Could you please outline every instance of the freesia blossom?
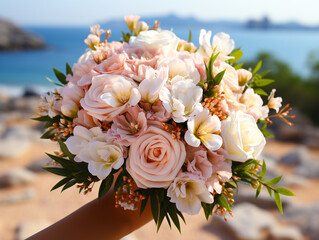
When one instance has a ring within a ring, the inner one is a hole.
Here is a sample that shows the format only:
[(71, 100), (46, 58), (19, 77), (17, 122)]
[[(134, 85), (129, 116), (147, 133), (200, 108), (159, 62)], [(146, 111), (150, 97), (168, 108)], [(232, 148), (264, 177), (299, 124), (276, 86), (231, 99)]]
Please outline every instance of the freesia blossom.
[(185, 141), (190, 145), (194, 147), (198, 147), (202, 142), (209, 150), (214, 151), (220, 148), (222, 144), (222, 139), (219, 135), (215, 134), (218, 131), (220, 131), (221, 125), (219, 118), (215, 115), (212, 116), (207, 108), (204, 108), (203, 111), (194, 117), (190, 118), (187, 123), (188, 129), (185, 134)]
[(152, 103), (152, 104), (157, 100), (158, 100), (160, 90), (161, 90), (167, 80), (168, 76), (168, 73), (167, 68), (162, 68), (159, 70), (154, 70), (153, 68), (149, 67), (148, 67), (145, 74), (145, 79), (139, 84), (138, 89), (141, 95), (141, 99), (145, 102)]
[(97, 36), (101, 36), (100, 35), (106, 32), (105, 30), (101, 29), (99, 24), (95, 24), (96, 25), (92, 25), (90, 28), (91, 33)]
[(161, 31), (150, 30), (146, 31), (141, 31), (137, 37), (131, 36), (129, 44), (133, 47), (143, 47), (149, 51), (153, 52), (162, 51), (163, 55), (167, 56), (171, 55), (176, 51), (178, 43), (178, 39), (174, 33), (170, 31), (165, 30)]
[(184, 58), (182, 54), (178, 54), (176, 57), (166, 58), (159, 62), (158, 64), (158, 68), (163, 67), (167, 67), (168, 69), (169, 81), (167, 82), (172, 85), (181, 79), (192, 79), (194, 84), (197, 84), (200, 80), (200, 75), (196, 68), (194, 63), (192, 59), (190, 58)]
[(231, 57), (228, 56), (232, 51), (234, 48), (234, 40), (229, 38), (231, 37), (227, 34), (222, 32), (216, 34), (213, 38), (212, 45), (210, 42), (211, 37), (212, 33), (211, 31), (207, 31), (203, 29), (201, 29), (199, 38), (200, 50), (199, 52), (205, 56), (209, 61), (209, 59), (213, 53), (215, 54), (219, 53), (218, 58), (220, 61), (224, 61), (231, 58)]
[(160, 99), (163, 103), (164, 108), (173, 115), (174, 122), (185, 122), (186, 120), (202, 111), (203, 108), (200, 102), (202, 98), (203, 91), (201, 87), (195, 85), (191, 79), (185, 79), (187, 80), (182, 80), (178, 82), (172, 86), (172, 90), (170, 91), (165, 87), (162, 88), (159, 95)]
[(184, 163), (186, 155), (184, 145), (181, 141), (172, 138), (171, 134), (161, 128), (160, 122), (159, 124), (149, 126), (147, 130), (134, 141), (130, 147), (128, 158), (126, 162), (126, 168), (136, 183), (139, 188), (167, 188), (175, 178)]
[(40, 100), (39, 108), (39, 112), (41, 116), (45, 116), (47, 115), (51, 118), (52, 118), (59, 114), (61, 106), (60, 102), (58, 99), (57, 95), (51, 92), (47, 92), (49, 93), (42, 94)]
[(68, 83), (68, 84), (64, 86), (61, 92), (62, 100), (62, 106), (64, 100), (69, 100), (69, 99), (73, 101), (78, 104), (79, 104), (80, 100), (82, 99), (84, 95), (84, 91), (79, 87), (75, 84), (71, 82)]
[(134, 15), (128, 15), (124, 17), (124, 19), (130, 31), (134, 31), (136, 27), (138, 20), (139, 22), (140, 16)]
[(93, 34), (89, 34), (87, 38), (84, 40), (85, 44), (87, 44), (88, 47), (94, 50), (96, 46), (100, 43), (100, 37)]
[(114, 139), (116, 140), (123, 145), (128, 146), (140, 135), (146, 130), (147, 126), (147, 121), (144, 113), (142, 109), (141, 109), (137, 106), (133, 107), (129, 107), (125, 112), (118, 116), (113, 119), (113, 123), (110, 129), (108, 130), (107, 135), (110, 139)]
[(275, 109), (278, 114), (279, 109), (282, 105), (282, 98), (280, 97), (275, 97), (277, 98), (274, 97), (276, 90), (277, 89), (272, 89), (271, 93), (269, 95), (268, 100), (268, 104), (267, 104), (269, 108)]
[(242, 89), (243, 88), (239, 86), (238, 80), (238, 76), (237, 72), (234, 67), (224, 62), (219, 62), (215, 64), (213, 70), (214, 77), (220, 72), (224, 70), (226, 70), (223, 76), (221, 83), (221, 85), (227, 85), (228, 88), (232, 91), (238, 91)]
[(64, 115), (69, 117), (74, 118), (77, 116), (77, 111), (78, 113), (79, 108), (78, 104), (73, 101), (74, 100), (68, 99), (67, 100), (63, 100), (61, 106), (61, 111)]
[(259, 119), (265, 119), (268, 115), (269, 110), (267, 106), (263, 106), (263, 102), (261, 97), (259, 96), (261, 95), (256, 94), (252, 88), (248, 88), (242, 96), (240, 97), (239, 102), (243, 104), (246, 108), (245, 112), (251, 115), (255, 118), (256, 122)]
[(223, 140), (226, 152), (226, 158), (235, 161), (244, 162), (249, 159), (254, 158), (258, 158), (264, 147), (266, 143), (265, 139), (262, 133), (259, 129), (254, 118), (251, 115), (238, 111), (231, 114), (226, 120), (222, 121), (222, 129), (221, 133)]
[(99, 127), (93, 128), (89, 130), (81, 126), (77, 126), (74, 130), (74, 136), (69, 137), (65, 143), (70, 151), (72, 153), (76, 155), (75, 160), (79, 162), (83, 161), (88, 163), (88, 169), (91, 174), (96, 176), (100, 179), (105, 179), (111, 172), (113, 168), (116, 169), (120, 168), (124, 162), (123, 154), (123, 150), (121, 146), (117, 143), (112, 141), (107, 140), (106, 134), (102, 132), (102, 131)]
[(208, 203), (213, 203), (214, 199), (212, 195), (205, 186), (205, 182), (197, 176), (193, 174), (187, 173), (182, 172), (175, 178), (173, 183), (169, 187), (167, 192), (167, 196), (171, 198), (170, 201), (176, 204), (177, 209), (182, 212), (192, 215), (198, 214), (201, 208), (201, 202)]
[(252, 73), (249, 71), (245, 69), (238, 69), (237, 72), (238, 76), (238, 80), (239, 86), (244, 86), (252, 77)]
[(86, 110), (88, 114), (102, 121), (112, 121), (114, 117), (121, 113), (127, 106), (135, 106), (140, 99), (140, 95), (138, 91), (134, 82), (127, 79), (118, 75), (114, 75), (105, 74), (93, 77), (92, 84), (89, 89), (85, 95), (81, 100), (81, 106)]
[(149, 29), (149, 27), (146, 22), (142, 21), (139, 21), (136, 25), (135, 33), (136, 37), (141, 31), (145, 31)]

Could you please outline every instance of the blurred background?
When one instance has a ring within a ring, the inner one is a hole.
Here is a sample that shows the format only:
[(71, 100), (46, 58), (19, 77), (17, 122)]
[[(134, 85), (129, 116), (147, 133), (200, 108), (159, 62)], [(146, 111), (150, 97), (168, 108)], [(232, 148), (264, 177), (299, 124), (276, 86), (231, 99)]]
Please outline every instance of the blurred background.
[(272, 199), (264, 191), (256, 202), (255, 193), (244, 186), (240, 187), (234, 210), (234, 218), (229, 217), (227, 223), (217, 216), (206, 221), (203, 213), (197, 216), (186, 216), (187, 225), (182, 225), (182, 236), (175, 229), (170, 230), (167, 224), (156, 234), (155, 223), (150, 223), (133, 233), (128, 239), (218, 239), (318, 239), (319, 233), (319, 100), (319, 19), (318, 14), (319, 2), (315, 0), (294, 1), (282, 0), (254, 1), (244, 0), (238, 1), (184, 0), (155, 2), (143, 0), (138, 1), (68, 0), (45, 1), (37, 0), (22, 1), (14, 0), (1, 0), (0, 17), (0, 239), (23, 239), (60, 219), (96, 197), (97, 188), (87, 195), (79, 194), (76, 188), (69, 189), (62, 194), (58, 190), (50, 192), (51, 188), (60, 178), (45, 172), (40, 168), (51, 162), (43, 152), (51, 153), (57, 150), (55, 143), (40, 139), (43, 127), (29, 118), (37, 116), (39, 93), (55, 88), (46, 78), (54, 78), (52, 66), (63, 71), (66, 63), (73, 64), (87, 48), (83, 41), (89, 33), (89, 26), (99, 23), (104, 29), (112, 29), (111, 40), (119, 40), (126, 26), (122, 16), (130, 14), (138, 15), (151, 26), (158, 19), (163, 29), (173, 29), (178, 37), (187, 39), (189, 30), (192, 29), (193, 41), (197, 46), (200, 28), (212, 30), (213, 34), (221, 31), (226, 32), (235, 40), (236, 47), (241, 47), (244, 53), (242, 60), (245, 68), (254, 67), (259, 60), (263, 60), (263, 70), (271, 69), (268, 77), (277, 81), (266, 90), (277, 89), (276, 96), (283, 96), (283, 105), (290, 103), (296, 116), (293, 128), (280, 121), (274, 121), (271, 130), (277, 137), (269, 140), (264, 153), (267, 164), (269, 178), (284, 174), (282, 185), (291, 189), (297, 196), (283, 199), (284, 214), (280, 215)]

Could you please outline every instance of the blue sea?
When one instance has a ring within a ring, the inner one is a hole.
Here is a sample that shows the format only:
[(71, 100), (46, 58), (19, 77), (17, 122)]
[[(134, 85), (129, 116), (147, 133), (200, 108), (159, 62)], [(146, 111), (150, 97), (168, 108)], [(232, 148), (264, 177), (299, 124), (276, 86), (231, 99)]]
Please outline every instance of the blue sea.
[[(43, 38), (48, 47), (44, 50), (34, 50), (10, 52), (0, 52), (0, 90), (4, 90), (14, 95), (21, 93), (25, 87), (41, 89), (40, 91), (54, 86), (45, 78), (55, 79), (52, 70), (52, 66), (63, 71), (64, 71), (66, 61), (71, 65), (86, 51), (86, 46), (83, 41), (89, 33), (89, 28), (65, 28), (43, 27), (28, 27), (27, 30)], [(228, 32), (235, 41), (236, 47), (241, 47), (244, 53), (242, 61), (253, 59), (259, 52), (266, 51), (271, 53), (281, 60), (286, 62), (292, 67), (293, 71), (301, 75), (309, 75), (308, 59), (311, 53), (316, 52), (319, 56), (319, 31), (295, 31), (243, 29), (225, 29), (214, 29), (213, 34), (220, 31)], [(184, 29), (173, 29), (177, 36), (186, 39), (188, 38), (188, 27)], [(112, 35), (110, 40), (119, 40), (121, 36), (121, 29), (112, 29)], [(200, 29), (192, 29), (193, 41), (197, 46), (198, 38)]]

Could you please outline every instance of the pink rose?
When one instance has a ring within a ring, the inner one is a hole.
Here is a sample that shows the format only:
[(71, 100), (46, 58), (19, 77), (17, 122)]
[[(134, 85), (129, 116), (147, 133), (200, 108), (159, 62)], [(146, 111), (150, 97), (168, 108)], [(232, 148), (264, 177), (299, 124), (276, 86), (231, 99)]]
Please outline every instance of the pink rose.
[[(117, 75), (113, 75), (105, 74), (103, 75), (95, 76), (92, 80), (92, 84), (87, 92), (80, 102), (82, 107), (86, 110), (89, 115), (96, 118), (101, 121), (112, 121), (114, 117), (120, 114), (129, 104), (136, 105), (139, 100), (138, 95), (138, 90), (133, 87), (137, 85), (132, 81), (124, 77)], [(126, 87), (122, 88), (124, 84)]]
[(124, 112), (118, 116), (113, 119), (113, 123), (111, 127), (112, 128), (108, 130), (107, 135), (109, 138), (117, 140), (120, 143), (125, 146), (127, 146), (131, 145), (131, 143), (135, 141), (135, 139), (145, 131), (147, 127), (147, 121), (144, 113), (142, 109), (141, 109), (137, 106), (129, 108)]
[(95, 69), (98, 72), (102, 74), (110, 74), (121, 75), (124, 70), (124, 62), (125, 58), (124, 54), (117, 54), (119, 55), (114, 55), (109, 57), (98, 65)]
[(186, 155), (184, 144), (180, 141), (172, 138), (171, 134), (165, 131), (158, 126), (152, 125), (145, 132), (134, 141), (129, 150), (129, 158), (127, 159), (126, 166), (127, 170), (133, 178), (139, 188), (167, 188), (174, 179), (181, 169), (181, 168), (184, 163)]

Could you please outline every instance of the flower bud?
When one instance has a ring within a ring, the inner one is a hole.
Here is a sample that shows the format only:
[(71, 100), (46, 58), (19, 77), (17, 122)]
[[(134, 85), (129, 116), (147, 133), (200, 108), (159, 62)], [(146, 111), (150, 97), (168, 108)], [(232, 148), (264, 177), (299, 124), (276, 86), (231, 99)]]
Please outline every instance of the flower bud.
[(141, 31), (145, 31), (149, 29), (149, 27), (146, 22), (142, 21), (141, 21), (136, 24), (135, 35), (137, 36)]
[(239, 69), (237, 70), (238, 78), (238, 83), (240, 86), (244, 86), (252, 77), (252, 73), (251, 72), (244, 69)]
[(251, 186), (255, 189), (257, 189), (259, 185), (259, 182), (258, 181), (254, 179), (254, 180), (251, 181)]
[(77, 115), (77, 113), (79, 109), (78, 105), (73, 101), (70, 99), (62, 101), (61, 111), (62, 113), (63, 114), (68, 117), (75, 118)]
[(125, 16), (124, 19), (127, 24), (128, 27), (130, 31), (134, 31), (136, 29), (136, 25), (140, 18), (140, 16), (134, 15), (127, 15), (129, 16)]

